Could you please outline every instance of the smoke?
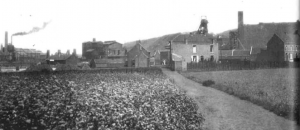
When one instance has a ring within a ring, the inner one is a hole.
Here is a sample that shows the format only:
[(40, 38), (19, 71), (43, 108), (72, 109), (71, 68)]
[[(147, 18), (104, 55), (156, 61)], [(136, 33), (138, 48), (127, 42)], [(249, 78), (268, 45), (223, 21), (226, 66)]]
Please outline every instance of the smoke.
[(20, 32), (12, 34), (12, 36), (16, 36), (21, 35), (22, 36), (23, 35), (27, 35), (32, 33), (37, 32), (44, 29), (50, 22), (51, 24), (51, 21), (47, 22), (44, 22), (42, 27), (33, 27), (33, 29), (27, 32)]

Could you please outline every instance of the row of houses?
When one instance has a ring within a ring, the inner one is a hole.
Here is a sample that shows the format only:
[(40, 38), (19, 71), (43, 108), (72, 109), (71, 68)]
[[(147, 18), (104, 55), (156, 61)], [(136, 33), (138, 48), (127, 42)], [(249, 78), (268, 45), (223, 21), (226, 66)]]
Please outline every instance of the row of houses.
[[(94, 39), (91, 41), (82, 43), (82, 57), (81, 61), (89, 62), (91, 67), (95, 68), (116, 67), (146, 67), (158, 65), (168, 65), (172, 63), (177, 70), (185, 70), (187, 63), (192, 62), (210, 61), (215, 62), (228, 62), (245, 60), (250, 61), (293, 61), (299, 57), (299, 28), (300, 22), (298, 21), (294, 23), (262, 23), (255, 25), (247, 25), (243, 23), (243, 12), (238, 12), (238, 29), (229, 31), (228, 36), (214, 35), (206, 33), (188, 33), (184, 34), (180, 33), (170, 40), (163, 42), (169, 42), (168, 46), (150, 51), (144, 46), (140, 40), (135, 42), (134, 46), (126, 47), (121, 43), (114, 41), (97, 41)], [(50, 56), (48, 59), (50, 65), (50, 61), (55, 61), (55, 59), (64, 59), (67, 61), (59, 63), (75, 63), (81, 60), (75, 60), (74, 56), (70, 55), (63, 55), (57, 56)], [(204, 25), (204, 30), (207, 30)]]

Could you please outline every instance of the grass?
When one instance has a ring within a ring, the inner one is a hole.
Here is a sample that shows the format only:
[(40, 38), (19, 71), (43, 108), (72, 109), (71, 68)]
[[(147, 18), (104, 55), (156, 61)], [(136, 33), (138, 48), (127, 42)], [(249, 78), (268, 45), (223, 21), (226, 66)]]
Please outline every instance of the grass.
[[(288, 119), (293, 119), (296, 112), (295, 113), (294, 109), (299, 110), (298, 97), (298, 101), (296, 96), (299, 92), (297, 94), (297, 89), (299, 86), (297, 74), (299, 73), (299, 69), (274, 69), (252, 70), (228, 71), (204, 72), (185, 72), (181, 74), (190, 79), (200, 83), (203, 83), (210, 80), (215, 82), (215, 85), (208, 86), (222, 91), (227, 93), (238, 97), (244, 100), (247, 100), (275, 113), (280, 116), (284, 117)], [(297, 113), (299, 117), (299, 111)]]

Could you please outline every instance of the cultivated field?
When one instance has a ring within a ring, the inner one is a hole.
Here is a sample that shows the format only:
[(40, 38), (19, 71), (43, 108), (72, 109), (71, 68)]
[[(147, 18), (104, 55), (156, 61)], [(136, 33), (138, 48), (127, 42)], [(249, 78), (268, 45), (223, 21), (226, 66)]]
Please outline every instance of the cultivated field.
[(202, 83), (205, 81), (211, 80), (215, 82), (215, 85), (209, 86), (212, 87), (243, 99), (250, 101), (263, 107), (266, 109), (271, 111), (278, 115), (291, 119), (294, 112), (295, 112), (293, 108), (297, 109), (295, 103), (297, 101), (295, 97), (297, 93), (297, 88), (299, 88), (298, 78), (296, 74), (299, 73), (299, 69), (265, 69), (261, 70), (251, 70), (229, 71), (225, 71), (203, 72), (186, 72), (181, 74), (184, 76), (197, 82)]
[(54, 72), (37, 73), (37, 72), (27, 73), (23, 72), (17, 73), (0, 74), (0, 129), (39, 129), (114, 129), (160, 129), (164, 130), (171, 129), (176, 129), (180, 130), (189, 129), (201, 129), (201, 125), (203, 121), (202, 115), (197, 112), (198, 108), (195, 102), (176, 87), (162, 73), (160, 69), (152, 69), (151, 71), (137, 72), (132, 73), (104, 71), (99, 70), (91, 71), (76, 71)]

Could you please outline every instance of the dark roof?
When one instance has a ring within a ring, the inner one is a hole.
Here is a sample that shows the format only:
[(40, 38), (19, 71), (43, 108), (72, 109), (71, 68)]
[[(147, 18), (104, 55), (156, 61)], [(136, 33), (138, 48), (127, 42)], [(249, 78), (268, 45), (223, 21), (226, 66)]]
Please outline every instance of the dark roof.
[(220, 54), (219, 55), (223, 57), (224, 55), (224, 57), (227, 56), (250, 56), (250, 50), (220, 50)]
[(290, 22), (286, 23), (261, 23), (254, 25), (244, 25), (244, 41), (242, 41), (243, 44), (246, 49), (250, 49), (251, 47), (252, 46), (258, 48), (264, 48), (267, 44), (267, 42), (271, 39), (274, 34), (277, 34), (280, 38), (284, 39), (284, 36), (285, 38), (287, 34), (293, 34), (297, 29), (297, 22)]
[(195, 34), (181, 34), (177, 36), (173, 41), (173, 42), (177, 42), (175, 43), (180, 42), (185, 43), (185, 40), (189, 41), (187, 42), (190, 43), (194, 43), (205, 44), (210, 43), (208, 44), (212, 43), (213, 36), (210, 34), (205, 35)]
[(108, 59), (94, 59), (94, 61), (97, 65), (98, 64), (108, 63)]
[(102, 64), (115, 63), (124, 63), (124, 59), (122, 58), (114, 59), (110, 59), (104, 58), (106, 59), (94, 59), (95, 64)]
[(299, 36), (295, 34), (285, 34), (287, 35), (283, 35), (280, 37), (282, 41), (286, 44), (299, 44), (300, 40), (299, 42)]
[(117, 42), (113, 40), (114, 41), (105, 41), (104, 44), (108, 44), (115, 43)]
[[(262, 48), (252, 48), (251, 56), (253, 54), (257, 54), (261, 52)], [(266, 49), (266, 48), (265, 47), (265, 49)]]
[(234, 50), (233, 52), (233, 56), (249, 56), (250, 54), (250, 50)]
[(55, 54), (57, 55), (52, 55), (47, 59), (61, 60), (65, 60), (69, 58), (69, 57), (73, 55), (60, 54), (62, 55)]
[(140, 41), (136, 41), (136, 43), (132, 46), (125, 48), (126, 50), (127, 48), (127, 52), (131, 51), (132, 47), (133, 49), (138, 43), (145, 51), (149, 52), (141, 43), (143, 42), (139, 40)]
[(89, 41), (87, 42), (83, 42), (83, 44), (93, 44), (91, 43), (103, 44), (103, 42), (102, 41), (98, 41), (92, 42), (94, 41)]

